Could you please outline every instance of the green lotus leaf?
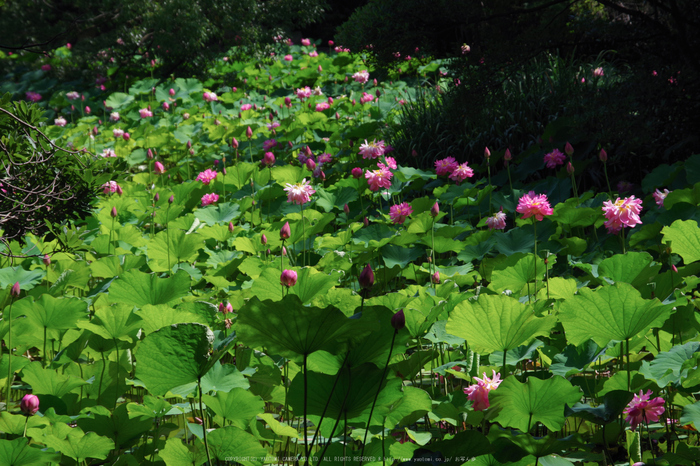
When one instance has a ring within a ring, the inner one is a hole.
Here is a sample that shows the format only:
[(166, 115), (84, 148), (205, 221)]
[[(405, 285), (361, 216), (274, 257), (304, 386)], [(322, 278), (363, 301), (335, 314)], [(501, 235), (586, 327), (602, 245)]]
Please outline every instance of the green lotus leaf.
[(139, 314), (135, 313), (133, 305), (120, 304), (116, 304), (109, 307), (99, 308), (95, 313), (96, 318), (89, 322), (79, 322), (78, 327), (87, 329), (96, 334), (108, 340), (120, 340), (131, 341), (136, 338), (136, 334), (141, 327), (141, 318)]
[(171, 438), (166, 441), (165, 447), (159, 453), (160, 458), (163, 459), (168, 466), (199, 466), (207, 461), (207, 457), (202, 445), (200, 446), (197, 445), (191, 446), (184, 444), (180, 438)]
[[(535, 278), (540, 281), (543, 279), (545, 271), (544, 261), (538, 257), (536, 260), (534, 254), (524, 254), (520, 253), (511, 255), (504, 261), (497, 264), (492, 272), (490, 286), (499, 293), (505, 290), (510, 290), (518, 294), (529, 283), (535, 281)], [(534, 293), (534, 282), (531, 289)], [(537, 278), (535, 275), (535, 270), (537, 270)]]
[(199, 252), (204, 246), (203, 238), (196, 233), (186, 234), (183, 230), (175, 229), (168, 232), (160, 232), (151, 240), (147, 243), (147, 255), (149, 260), (148, 264), (150, 269), (155, 272), (169, 272), (168, 265), (172, 268), (175, 265), (182, 262), (190, 262), (198, 256)]
[(48, 435), (42, 439), (47, 446), (73, 459), (78, 463), (84, 462), (87, 458), (94, 458), (102, 460), (106, 459), (110, 452), (115, 446), (114, 442), (93, 432), (86, 434), (79, 428), (77, 427), (72, 429), (64, 439), (59, 438), (53, 435)]
[(174, 275), (168, 278), (159, 278), (152, 274), (147, 274), (136, 270), (132, 270), (124, 273), (111, 283), (108, 296), (109, 302), (131, 304), (138, 307), (142, 307), (147, 304), (166, 304), (177, 300), (189, 294), (190, 276), (184, 271), (179, 271)]
[(647, 284), (652, 278), (656, 276), (661, 268), (661, 265), (654, 265), (650, 266), (653, 260), (652, 256), (645, 252), (633, 252), (631, 251), (626, 254), (617, 254), (609, 258), (604, 259), (598, 266), (598, 275), (601, 277), (607, 277), (611, 279), (615, 282), (622, 282), (631, 284), (638, 289)]
[(225, 422), (230, 422), (235, 426), (242, 428), (246, 428), (249, 423), (259, 414), (263, 413), (265, 408), (265, 402), (259, 397), (242, 388), (233, 388), (228, 392), (218, 391), (215, 396), (204, 395), (203, 400), (207, 407), (223, 418)]
[(676, 220), (669, 226), (665, 226), (661, 232), (664, 236), (664, 242), (671, 241), (672, 251), (681, 256), (687, 265), (700, 259), (700, 230), (696, 221), (692, 220)]
[(215, 430), (208, 434), (208, 440), (209, 446), (212, 456), (221, 461), (228, 461), (232, 458), (237, 462), (245, 466), (261, 466), (268, 452), (253, 435), (235, 426), (227, 426)]

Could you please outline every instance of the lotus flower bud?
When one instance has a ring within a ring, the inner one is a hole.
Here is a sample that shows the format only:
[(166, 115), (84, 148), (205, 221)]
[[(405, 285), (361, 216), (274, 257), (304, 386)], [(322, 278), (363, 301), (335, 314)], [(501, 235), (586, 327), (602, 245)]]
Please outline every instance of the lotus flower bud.
[(192, 148), (192, 144), (191, 140), (188, 140), (187, 145), (187, 149), (191, 149)]
[(440, 279), (439, 272), (436, 271), (431, 277), (431, 280), (433, 284), (438, 284), (440, 283)]
[(21, 289), (20, 286), (19, 282), (15, 282), (10, 291), (10, 295), (13, 297), (19, 297)]
[(504, 160), (506, 161), (510, 161), (512, 160), (512, 156), (510, 150), (507, 148), (504, 155)]
[(232, 138), (231, 146), (235, 149), (238, 149), (239, 145), (239, 144), (236, 138)]
[(405, 315), (403, 310), (399, 310), (391, 319), (391, 324), (392, 326), (397, 332), (401, 330), (405, 327)]
[(571, 162), (568, 162), (566, 169), (567, 169), (567, 173), (570, 175), (573, 175), (575, 170)]
[(120, 196), (122, 196), (123, 192), (123, 191), (120, 185), (117, 185), (116, 188), (115, 192)]
[(418, 154), (416, 150), (414, 148), (412, 151), (412, 154), (411, 154), (414, 158), (419, 156), (418, 155)]
[(168, 203), (171, 204), (174, 202), (174, 195), (171, 195), (168, 200)]
[(169, 89), (169, 94), (170, 96), (174, 96), (175, 94), (175, 90), (172, 88)]
[(488, 159), (486, 160), (490, 159), (491, 154), (489, 149), (487, 148), (489, 147), (485, 147), (484, 152), (484, 156)]
[(346, 203), (343, 208), (344, 211), (346, 215), (349, 214), (350, 210), (348, 204)]
[(223, 302), (221, 302), (218, 307), (218, 311), (222, 313), (225, 313), (225, 306)]
[(436, 203), (431, 207), (430, 214), (432, 217), (436, 217), (438, 216), (440, 211), (438, 202), (434, 202)]
[(574, 152), (574, 150), (570, 143), (567, 140), (567, 143), (565, 145), (565, 151), (566, 155), (570, 157)]
[(375, 277), (371, 267), (368, 263), (362, 271), (359, 276), (358, 281), (362, 289), (370, 289), (374, 284)]
[(147, 155), (148, 159), (153, 159), (153, 153), (151, 149), (148, 149), (147, 151)]
[(162, 163), (158, 161), (156, 161), (154, 165), (154, 172), (157, 174), (162, 174), (166, 172)]
[(48, 254), (44, 256), (42, 260), (44, 265), (47, 267), (49, 267), (51, 263), (51, 259), (49, 255)]
[(367, 217), (364, 217), (364, 218), (363, 222), (365, 227), (367, 227), (369, 225), (369, 221)]
[(607, 162), (607, 158), (608, 159), (606, 151), (603, 149), (601, 149), (599, 154), (599, 158), (601, 162)]
[(356, 167), (352, 169), (351, 173), (354, 178), (359, 179), (362, 175), (363, 173), (361, 168), (357, 167)]
[(267, 238), (265, 234), (264, 233), (261, 237), (261, 243), (262, 245), (266, 245), (267, 243)]
[(156, 193), (154, 197), (154, 202), (158, 202), (160, 198), (159, 195), (159, 193)]
[(280, 239), (283, 240), (289, 239), (289, 238), (291, 234), (291, 229), (288, 221), (283, 226), (280, 231)]
[(315, 167), (316, 169), (316, 164), (313, 159), (310, 158), (306, 160), (306, 166), (309, 171), (314, 171)]
[(318, 72), (321, 73), (322, 73), (323, 70), (321, 65), (318, 65)]
[(231, 233), (235, 232), (234, 231), (234, 226), (232, 222), (229, 222), (228, 227), (228, 231)]
[(292, 270), (284, 270), (281, 275), (281, 276), (280, 280), (282, 285), (285, 286), (289, 287), (294, 286), (297, 282), (297, 272)]
[(40, 402), (39, 399), (36, 395), (30, 394), (26, 394), (22, 399), (20, 404), (20, 408), (21, 412), (27, 416), (35, 415), (38, 411)]
[(113, 206), (112, 210), (111, 210), (110, 214), (112, 218), (116, 218), (118, 214), (117, 211), (116, 206)]
[(282, 249), (282, 256), (286, 257), (287, 255), (287, 251), (285, 246), (283, 246)]
[(249, 125), (246, 130), (246, 135), (248, 139), (252, 138), (253, 133), (251, 128)]

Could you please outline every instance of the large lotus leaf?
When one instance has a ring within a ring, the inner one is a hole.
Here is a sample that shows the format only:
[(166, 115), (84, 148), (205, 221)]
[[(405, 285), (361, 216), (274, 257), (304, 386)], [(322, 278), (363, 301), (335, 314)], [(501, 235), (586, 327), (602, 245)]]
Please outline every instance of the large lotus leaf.
[(598, 275), (601, 277), (607, 277), (611, 279), (615, 282), (622, 282), (631, 284), (638, 289), (645, 285), (652, 277), (656, 276), (661, 268), (661, 265), (650, 266), (653, 260), (652, 256), (645, 252), (629, 252), (626, 254), (617, 254), (609, 258), (603, 260), (598, 267)]
[(116, 443), (119, 448), (125, 448), (131, 446), (140, 438), (142, 434), (149, 431), (152, 426), (152, 419), (144, 416), (129, 416), (126, 403), (121, 403), (112, 412), (102, 406), (97, 406), (92, 408), (92, 412), (84, 417), (80, 418), (76, 421), (78, 426), (85, 431), (98, 433), (97, 434), (111, 439)]
[(614, 421), (620, 416), (627, 405), (633, 398), (633, 394), (627, 391), (619, 390), (615, 390), (609, 392), (604, 395), (602, 404), (594, 407), (586, 403), (576, 403), (570, 408), (566, 408), (566, 416), (578, 417), (600, 425), (604, 425)]
[(41, 440), (49, 447), (64, 454), (69, 457), (74, 459), (77, 463), (81, 463), (88, 458), (94, 458), (104, 460), (115, 447), (114, 442), (93, 432), (86, 434), (79, 428), (75, 426), (64, 439), (59, 438), (54, 435), (48, 435)]
[(141, 326), (142, 319), (139, 314), (135, 313), (133, 305), (120, 304), (116, 304), (109, 307), (99, 308), (95, 313), (96, 318), (89, 322), (82, 322), (77, 326), (87, 329), (96, 334), (106, 339), (123, 340), (133, 340)]
[(235, 426), (227, 426), (212, 431), (208, 436), (208, 443), (212, 456), (218, 460), (223, 461), (230, 461), (232, 460), (245, 466), (259, 466), (263, 464), (263, 460), (267, 457), (268, 450), (262, 447), (259, 441), (251, 434)]
[(482, 295), (476, 301), (466, 300), (456, 305), (449, 318), (446, 327), (447, 332), (465, 339), (475, 352), (482, 353), (491, 353), (495, 351), (507, 351), (530, 342), (538, 336), (548, 335), (556, 320), (555, 316), (536, 317), (531, 308), (505, 295)]
[(21, 437), (13, 440), (0, 440), (0, 464), (19, 466), (40, 466), (46, 464), (58, 464), (60, 461), (60, 455), (56, 453), (46, 451), (37, 445), (28, 445), (29, 439)]
[(356, 327), (349, 324), (349, 319), (336, 307), (321, 308), (305, 306), (296, 295), (288, 295), (279, 302), (261, 301), (256, 298), (250, 299), (246, 305), (238, 311), (237, 334), (240, 342), (251, 347), (265, 348), (267, 353), (278, 354), (299, 362), (304, 354), (308, 355), (323, 348), (328, 342), (347, 339), (354, 335)]
[(380, 249), (381, 255), (385, 264), (388, 268), (392, 268), (396, 265), (398, 265), (402, 268), (406, 268), (408, 264), (420, 258), (425, 256), (425, 250), (421, 247), (403, 247), (392, 244), (387, 244)]
[(662, 231), (664, 238), (664, 242), (671, 241), (672, 251), (680, 255), (686, 264), (689, 264), (700, 259), (700, 230), (696, 221), (692, 220), (676, 220), (669, 226), (665, 226)]
[(385, 426), (390, 428), (398, 425), (407, 426), (414, 424), (419, 419), (432, 410), (432, 402), (427, 392), (421, 389), (406, 386), (403, 390), (403, 396), (397, 401), (385, 407), (381, 407), (376, 411), (381, 417), (385, 418)]
[(183, 262), (190, 262), (198, 256), (199, 252), (204, 246), (203, 238), (195, 233), (191, 234), (187, 234), (183, 231), (178, 229), (173, 229), (168, 232), (164, 231), (156, 234), (155, 238), (149, 241), (147, 245), (147, 254), (149, 261), (148, 263), (151, 270), (155, 272), (169, 272), (168, 265), (172, 268), (176, 264)]
[[(223, 354), (225, 348), (215, 348), (215, 335), (207, 326), (195, 323), (173, 325), (163, 328), (148, 335), (140, 344), (135, 352), (136, 364), (136, 377), (142, 381), (154, 396), (163, 396), (170, 390), (183, 385), (194, 383), (201, 379)], [(224, 341), (224, 346), (229, 345), (230, 341)]]
[[(508, 290), (518, 293), (530, 282), (532, 282), (536, 279), (541, 281), (544, 276), (545, 270), (544, 261), (538, 257), (536, 260), (534, 254), (524, 254), (520, 253), (511, 255), (504, 261), (498, 263), (492, 272), (490, 287), (499, 293)], [(537, 276), (535, 276), (535, 269), (537, 269)], [(532, 290), (534, 293), (534, 283), (533, 284)]]
[(700, 401), (692, 404), (684, 406), (683, 409), (682, 414), (679, 421), (681, 425), (686, 425), (692, 423), (697, 428), (695, 429), (700, 429)]
[(20, 300), (15, 303), (13, 307), (13, 313), (16, 315), (26, 315), (28, 321), (39, 328), (43, 328), (61, 330), (66, 330), (74, 327), (79, 319), (83, 318), (87, 319), (88, 312), (86, 303), (79, 299), (75, 298), (55, 298), (47, 294), (42, 294), (40, 298), (36, 301), (31, 297)]
[(569, 344), (563, 351), (552, 358), (552, 363), (549, 369), (553, 374), (568, 377), (581, 371), (605, 352), (606, 347), (602, 349), (592, 340), (590, 340), (577, 347)]
[(197, 219), (208, 225), (227, 224), (232, 220), (238, 217), (241, 213), (239, 210), (239, 204), (235, 203), (223, 203), (216, 205), (211, 205), (197, 210), (194, 214)]
[(637, 335), (644, 335), (650, 328), (662, 326), (672, 312), (672, 305), (663, 305), (657, 300), (644, 300), (636, 289), (631, 285), (624, 283), (616, 283), (615, 285), (601, 287), (594, 291), (588, 288), (581, 288), (578, 294), (572, 298), (562, 302), (560, 309), (559, 320), (563, 323), (569, 343), (578, 346), (590, 339), (594, 340), (600, 347), (606, 346), (611, 340), (622, 341)]
[[(0, 431), (8, 435), (15, 435), (20, 436), (24, 434), (25, 424), (28, 429), (35, 428), (42, 428), (50, 425), (49, 420), (43, 417), (37, 416), (33, 416), (27, 417), (22, 414), (12, 414), (8, 411), (3, 411), (0, 415)], [(0, 459), (0, 464), (3, 464), (1, 460)]]
[(111, 283), (108, 298), (110, 302), (117, 303), (131, 304), (138, 307), (142, 307), (147, 304), (166, 304), (177, 300), (189, 294), (190, 278), (187, 272), (180, 270), (174, 275), (168, 278), (159, 278), (152, 274), (148, 274), (135, 270), (126, 272)]
[(205, 324), (209, 323), (205, 318), (179, 308), (175, 309), (165, 304), (153, 305), (144, 305), (141, 310), (136, 312), (142, 319), (142, 326), (144, 333), (149, 334), (161, 328), (180, 323), (191, 323), (195, 322)]
[(697, 364), (697, 357), (696, 353), (700, 350), (700, 343), (696, 342), (690, 342), (683, 345), (673, 347), (667, 352), (659, 353), (652, 362), (643, 361), (642, 366), (639, 371), (646, 379), (654, 382), (661, 388), (666, 387), (669, 383), (678, 384), (682, 381), (687, 379), (689, 369)]
[(567, 380), (558, 376), (544, 380), (529, 376), (527, 383), (521, 383), (514, 377), (509, 377), (504, 380), (497, 389), (491, 392), (489, 396), (492, 407), (498, 413), (495, 420), (505, 427), (514, 427), (526, 433), (539, 421), (552, 431), (557, 431), (562, 428), (565, 422), (565, 405), (572, 405), (581, 399), (582, 394), (579, 388), (575, 387)]
[(134, 101), (134, 97), (131, 95), (119, 92), (117, 92), (112, 94), (106, 99), (105, 104), (106, 106), (111, 107), (116, 110), (118, 110), (125, 106)]
[[(285, 290), (284, 294), (295, 295), (304, 303), (308, 303), (318, 296), (322, 295), (339, 283), (340, 273), (336, 271), (329, 274), (318, 272), (315, 268), (309, 267), (300, 268), (296, 267), (290, 267), (289, 270), (293, 270), (297, 272), (297, 283), (293, 286)], [(283, 287), (280, 281), (281, 274), (278, 268), (271, 267), (266, 267), (254, 282), (251, 288), (252, 295), (261, 299), (279, 301), (283, 296)]]
[(87, 383), (80, 378), (68, 375), (61, 374), (53, 370), (42, 368), (42, 362), (35, 361), (22, 369), (22, 380), (32, 387), (32, 393), (39, 395), (51, 395), (60, 398), (74, 389)]
[(234, 388), (228, 392), (217, 391), (216, 396), (204, 395), (203, 400), (207, 407), (223, 418), (225, 421), (230, 422), (235, 426), (244, 428), (259, 414), (264, 413), (265, 404), (263, 400), (259, 397), (242, 388)]
[(20, 283), (20, 289), (26, 291), (31, 289), (42, 281), (46, 274), (45, 270), (39, 269), (28, 271), (20, 267), (8, 267), (6, 268), (0, 269), (0, 288), (10, 288), (16, 283)]
[(207, 461), (207, 457), (203, 445), (199, 445), (189, 446), (183, 443), (181, 439), (177, 438), (171, 438), (166, 441), (165, 447), (158, 453), (161, 459), (169, 466), (199, 466)]

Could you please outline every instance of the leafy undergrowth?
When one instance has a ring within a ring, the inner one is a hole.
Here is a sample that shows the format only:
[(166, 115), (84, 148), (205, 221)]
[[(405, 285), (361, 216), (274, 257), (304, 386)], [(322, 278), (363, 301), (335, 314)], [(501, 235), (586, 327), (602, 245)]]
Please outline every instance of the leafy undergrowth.
[[(312, 56), (313, 46), (292, 46), (286, 59), (269, 66), (222, 62), (220, 71), (228, 81), (183, 79), (161, 84), (147, 79), (111, 96), (90, 116), (63, 92), (49, 97), (63, 119), (43, 130), (58, 142), (108, 158), (114, 166), (113, 178), (95, 198), (93, 215), (80, 222), (52, 227), (52, 234), (4, 244), (0, 282), (3, 317), (1, 330), (7, 349), (0, 362), (0, 380), (7, 409), (0, 414), (0, 464), (296, 464), (388, 464), (410, 460), (446, 464), (652, 464), (694, 464), (700, 456), (694, 424), (699, 422), (700, 350), (697, 291), (700, 251), (698, 220), (700, 157), (652, 171), (636, 193), (644, 203), (621, 204), (613, 193), (575, 192), (576, 176), (560, 166), (570, 155), (551, 153), (560, 140), (554, 124), (547, 135), (550, 146), (513, 156), (508, 169), (542, 171), (538, 185), (509, 184), (508, 172), (494, 168), (507, 154), (494, 152), (474, 166), (442, 163), (439, 173), (395, 165), (389, 146), (374, 139), (383, 125), (414, 91), (402, 81), (374, 83), (365, 79), (359, 59), (347, 53)], [(592, 153), (585, 164), (604, 164)], [(673, 188), (665, 198), (655, 189)]]

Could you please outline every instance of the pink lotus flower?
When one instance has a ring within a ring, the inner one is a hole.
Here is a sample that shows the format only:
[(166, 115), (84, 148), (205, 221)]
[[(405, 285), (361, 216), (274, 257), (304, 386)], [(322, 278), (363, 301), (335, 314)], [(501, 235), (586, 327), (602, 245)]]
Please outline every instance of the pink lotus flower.
[(38, 93), (30, 91), (26, 92), (26, 99), (32, 102), (37, 102), (41, 100), (42, 98), (42, 96)]
[(378, 141), (377, 143), (376, 139), (369, 143), (365, 139), (365, 143), (360, 145), (359, 153), (363, 156), (364, 159), (375, 159), (382, 155), (384, 155), (385, 151), (385, 144), (383, 140)]
[(216, 101), (218, 100), (218, 96), (213, 92), (204, 92), (203, 95), (203, 99), (207, 102)]
[(277, 146), (277, 141), (274, 139), (270, 139), (263, 142), (263, 150), (268, 151), (272, 149)]
[(263, 166), (267, 166), (268, 167), (274, 165), (276, 159), (275, 158), (274, 154), (271, 152), (266, 152), (263, 157), (262, 164)]
[(161, 174), (165, 173), (165, 169), (162, 163), (158, 161), (157, 160), (154, 164), (154, 172), (157, 174)]
[(296, 90), (296, 94), (298, 98), (303, 100), (304, 99), (308, 98), (312, 95), (312, 91), (310, 87), (307, 86), (303, 88), (297, 88)]
[(373, 99), (374, 101), (374, 97), (373, 95), (366, 92), (363, 92), (363, 93), (360, 99), (361, 104), (364, 104), (372, 101)]
[(593, 70), (593, 76), (596, 77), (603, 77), (604, 75), (604, 71), (602, 67), (598, 67)]
[(332, 155), (328, 153), (323, 153), (319, 155), (317, 159), (319, 164), (321, 164), (328, 163), (332, 161)]
[(163, 102), (162, 105), (163, 110), (167, 112), (170, 108), (170, 104), (167, 102)]
[(273, 122), (271, 123), (266, 125), (268, 129), (268, 130), (272, 131), (278, 127), (280, 126), (280, 122)]
[(659, 421), (659, 416), (665, 412), (664, 403), (664, 399), (660, 397), (650, 399), (653, 391), (649, 390), (644, 394), (640, 389), (639, 395), (635, 394), (632, 401), (626, 407), (623, 412), (626, 416), (625, 420), (630, 423), (631, 428), (634, 430), (641, 422), (651, 423)]
[(664, 200), (670, 192), (668, 189), (664, 189), (664, 191), (663, 192), (658, 189), (657, 188), (653, 194), (656, 203), (659, 207), (663, 207), (664, 203)]
[(289, 54), (284, 56), (284, 60), (289, 62), (293, 61), (293, 56)]
[[(309, 53), (309, 57), (318, 57), (318, 52), (314, 50), (315, 51), (313, 51)], [(321, 72), (321, 69), (319, 69), (319, 72)], [(320, 68), (321, 68), (320, 64), (319, 67)]]
[(387, 166), (391, 169), (397, 169), (397, 164), (394, 158), (392, 157), (385, 157), (385, 161)]
[(36, 395), (30, 394), (26, 394), (22, 399), (20, 405), (20, 409), (22, 413), (28, 416), (34, 415), (38, 412), (40, 403), (39, 399)]
[(280, 281), (283, 286), (289, 287), (294, 286), (297, 282), (298, 275), (296, 271), (285, 269), (281, 274)]
[(209, 183), (217, 177), (217, 172), (213, 170), (209, 169), (206, 169), (206, 170), (198, 174), (196, 180), (201, 181), (202, 181), (204, 185), (209, 185)]
[(300, 205), (310, 201), (310, 196), (316, 192), (309, 183), (307, 183), (305, 177), (302, 182), (294, 185), (287, 183), (284, 189), (287, 193), (288, 197), (288, 203), (294, 203)]
[(310, 40), (307, 38), (305, 38), (301, 40), (301, 44), (304, 46), (309, 46), (310, 44)]
[(130, 134), (127, 132), (126, 132), (123, 134), (123, 138), (125, 141), (129, 141), (130, 139)]
[(501, 210), (493, 215), (487, 218), (486, 221), (487, 226), (492, 230), (495, 229), (505, 229), (506, 225), (506, 214)]
[(369, 74), (367, 70), (363, 70), (353, 74), (352, 77), (355, 81), (361, 84), (364, 84), (368, 82), (369, 78)]
[(121, 138), (123, 137), (125, 133), (123, 129), (118, 128), (114, 128), (116, 129), (113, 129), (113, 137), (117, 138)]
[(118, 112), (113, 112), (111, 113), (110, 114), (110, 118), (109, 116), (110, 121), (116, 122), (120, 120), (120, 116)]
[(245, 104), (241, 105), (241, 111), (251, 110), (252, 106), (251, 104)]
[(47, 72), (51, 70), (51, 65), (49, 64), (45, 64), (41, 66), (41, 70)]
[(633, 228), (636, 224), (641, 224), (642, 222), (639, 216), (642, 208), (642, 200), (633, 196), (623, 199), (617, 198), (614, 204), (610, 201), (605, 201), (602, 209), (607, 220), (604, 224), (609, 233), (617, 233), (625, 227)]
[(351, 172), (352, 176), (356, 179), (360, 178), (362, 175), (362, 169), (358, 167), (356, 167), (351, 170)]
[(76, 100), (80, 98), (80, 94), (76, 91), (73, 91), (66, 93), (66, 98), (69, 100)]
[(550, 205), (546, 195), (542, 194), (540, 195), (536, 195), (533, 190), (520, 198), (516, 211), (523, 214), (523, 220), (533, 216), (539, 221), (543, 220), (545, 215), (552, 215), (553, 211)]
[(546, 164), (547, 168), (554, 169), (559, 165), (563, 165), (564, 161), (566, 160), (566, 156), (558, 149), (554, 149), (553, 151), (549, 153), (544, 156), (544, 161)]
[(390, 218), (393, 224), (403, 224), (407, 217), (412, 214), (413, 210), (411, 206), (408, 203), (404, 202), (402, 204), (396, 205), (391, 206), (390, 211)]
[(374, 192), (379, 191), (380, 188), (391, 188), (391, 178), (393, 177), (393, 173), (386, 167), (382, 167), (377, 170), (372, 171), (368, 170), (365, 172), (365, 176), (369, 184), (369, 189)]
[(329, 109), (330, 107), (330, 105), (326, 102), (322, 102), (317, 104), (316, 105), (315, 109), (317, 112), (321, 112)]
[(60, 116), (54, 120), (54, 124), (57, 126), (61, 127), (65, 127), (67, 123), (67, 120), (61, 116)]
[(113, 181), (108, 181), (101, 186), (103, 189), (103, 193), (105, 194), (114, 193), (121, 189), (120, 188), (117, 182)]
[(140, 117), (143, 118), (152, 117), (153, 115), (153, 114), (149, 109), (145, 108), (139, 110)]
[(172, 88), (169, 89), (169, 94), (172, 98), (173, 95), (174, 97), (176, 93), (174, 89)]
[(450, 175), (449, 179), (455, 180), (458, 184), (465, 180), (465, 179), (473, 176), (473, 170), (469, 167), (467, 163), (459, 164)]
[(491, 379), (487, 378), (486, 373), (483, 373), (483, 379), (475, 377), (473, 378), (479, 382), (477, 384), (464, 388), (464, 393), (468, 395), (468, 399), (472, 401), (474, 410), (478, 411), (482, 411), (488, 408), (490, 405), (488, 397), (489, 392), (496, 389), (501, 384), (500, 375), (493, 370), (493, 375)]
[(453, 157), (447, 157), (443, 159), (435, 161), (436, 173), (438, 176), (449, 175), (456, 170), (459, 165)]
[(201, 198), (202, 207), (215, 203), (219, 200), (219, 198), (218, 194), (214, 193), (208, 193), (210, 194), (206, 194)]
[(105, 148), (100, 155), (101, 157), (106, 158), (112, 158), (117, 157), (116, 153), (115, 153), (114, 149), (110, 148)]

